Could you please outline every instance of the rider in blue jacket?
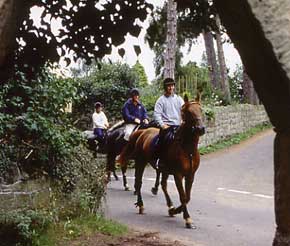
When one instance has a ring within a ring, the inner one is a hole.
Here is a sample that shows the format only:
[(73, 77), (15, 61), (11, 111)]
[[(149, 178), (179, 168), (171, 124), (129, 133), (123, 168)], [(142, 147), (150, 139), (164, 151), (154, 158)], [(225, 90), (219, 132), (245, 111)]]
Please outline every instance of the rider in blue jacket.
[(128, 141), (131, 134), (136, 127), (136, 126), (142, 124), (140, 123), (148, 124), (148, 119), (147, 112), (144, 106), (139, 100), (139, 98), (140, 94), (138, 88), (134, 88), (130, 90), (130, 94), (131, 98), (128, 99), (125, 103), (122, 109), (122, 115), (124, 120), (126, 124), (125, 129), (125, 134), (124, 139)]

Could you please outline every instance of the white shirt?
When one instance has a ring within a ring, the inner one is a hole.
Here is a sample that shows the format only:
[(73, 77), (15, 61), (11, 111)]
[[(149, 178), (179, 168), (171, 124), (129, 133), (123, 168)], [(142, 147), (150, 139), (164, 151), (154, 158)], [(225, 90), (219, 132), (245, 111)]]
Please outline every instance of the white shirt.
[(92, 116), (93, 124), (93, 128), (99, 128), (106, 129), (108, 124), (108, 120), (105, 114), (102, 111), (98, 113), (96, 112), (94, 112)]

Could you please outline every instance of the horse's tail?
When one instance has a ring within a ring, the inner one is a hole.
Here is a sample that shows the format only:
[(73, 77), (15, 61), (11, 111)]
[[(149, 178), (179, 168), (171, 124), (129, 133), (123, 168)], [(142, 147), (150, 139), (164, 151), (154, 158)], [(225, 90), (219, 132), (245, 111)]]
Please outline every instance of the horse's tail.
[(124, 147), (118, 159), (118, 162), (120, 165), (122, 167), (126, 165), (128, 161), (129, 160), (134, 157), (136, 142), (140, 135), (143, 131), (144, 130), (139, 130), (137, 131), (132, 133), (129, 140), (128, 144)]

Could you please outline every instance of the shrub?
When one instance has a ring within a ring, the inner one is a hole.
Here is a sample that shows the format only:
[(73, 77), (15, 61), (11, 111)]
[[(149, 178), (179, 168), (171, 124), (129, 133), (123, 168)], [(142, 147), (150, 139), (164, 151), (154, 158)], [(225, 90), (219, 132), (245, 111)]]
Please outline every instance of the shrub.
[(47, 214), (43, 212), (31, 210), (24, 211), (14, 211), (0, 214), (0, 236), (1, 240), (0, 245), (11, 246), (19, 245), (23, 246), (27, 246), (32, 245), (33, 241), (47, 228), (51, 221), (51, 217)]
[(19, 79), (11, 81), (0, 89), (0, 174), (1, 182), (12, 183), (15, 173), (9, 171), (14, 166), (22, 171), (27, 179), (40, 178), (45, 177), (50, 184), (52, 189), (49, 202), (37, 205), (37, 210), (15, 211), (0, 213), (0, 231), (1, 243), (4, 234), (11, 239), (12, 245), (31, 245), (41, 230), (45, 230), (47, 223), (52, 220), (56, 221), (62, 218), (76, 217), (81, 214), (94, 213), (98, 210), (105, 191), (105, 163), (96, 159), (88, 150), (79, 130), (73, 126), (71, 114), (64, 112), (64, 108), (72, 99), (77, 97), (77, 85), (73, 80), (60, 78), (55, 75), (46, 67), (35, 80), (28, 81), (23, 74), (18, 74)]
[(115, 121), (121, 118), (121, 108), (127, 99), (130, 88), (137, 87), (138, 83), (138, 77), (135, 71), (126, 64), (116, 63), (112, 64), (102, 63), (97, 66), (92, 67), (88, 76), (76, 79), (79, 84), (78, 93), (82, 97), (78, 100), (74, 100), (73, 113), (76, 119), (84, 118), (84, 122), (81, 126), (86, 129), (91, 122), (91, 115), (94, 111), (94, 103), (99, 100), (104, 106), (104, 110), (110, 121)]

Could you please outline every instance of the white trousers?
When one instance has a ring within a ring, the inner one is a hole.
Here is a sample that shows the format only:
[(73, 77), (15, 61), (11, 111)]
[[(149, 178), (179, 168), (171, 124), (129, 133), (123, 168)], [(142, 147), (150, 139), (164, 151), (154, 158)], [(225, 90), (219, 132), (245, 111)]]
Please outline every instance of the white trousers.
[(133, 131), (136, 127), (138, 125), (134, 124), (126, 124), (125, 127), (124, 132), (125, 134), (124, 139), (127, 141), (129, 141), (129, 138)]

